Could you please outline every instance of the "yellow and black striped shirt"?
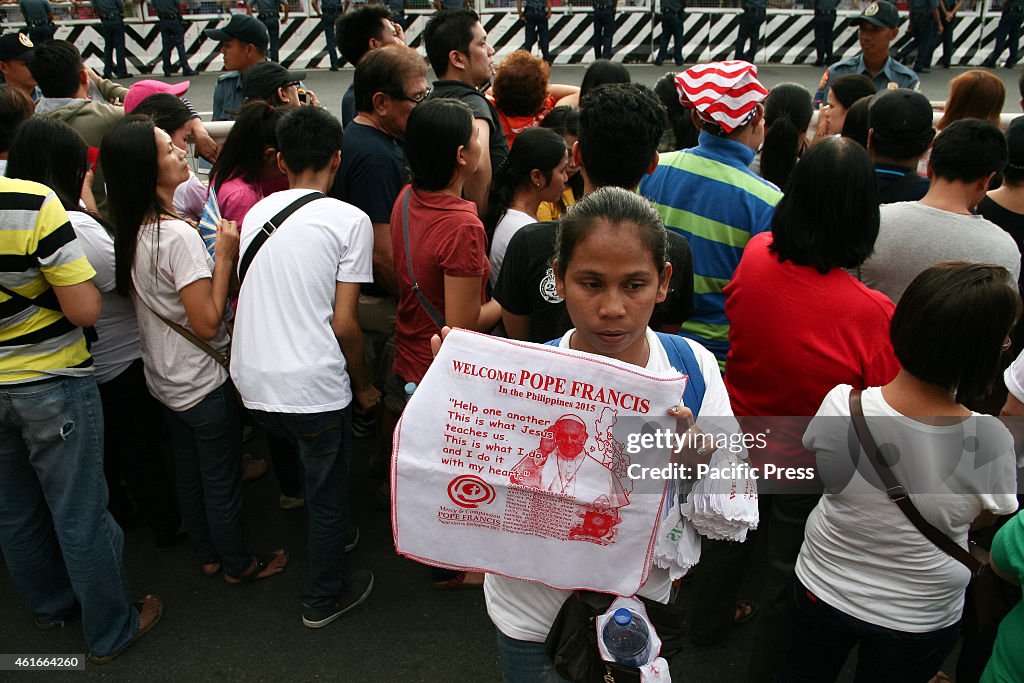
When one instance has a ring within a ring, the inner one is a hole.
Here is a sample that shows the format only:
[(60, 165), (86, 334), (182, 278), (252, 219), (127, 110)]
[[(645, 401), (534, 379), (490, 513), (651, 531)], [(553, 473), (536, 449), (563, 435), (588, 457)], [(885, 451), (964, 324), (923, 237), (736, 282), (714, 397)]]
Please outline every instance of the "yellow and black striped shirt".
[(81, 329), (70, 323), (60, 311), (52, 286), (70, 286), (90, 280), (96, 274), (84, 254), (62, 205), (50, 189), (37, 183), (0, 177), (0, 285), (42, 305), (35, 305), (0, 291), (0, 383), (16, 383), (37, 380), (48, 375), (78, 376), (92, 374), (92, 361)]

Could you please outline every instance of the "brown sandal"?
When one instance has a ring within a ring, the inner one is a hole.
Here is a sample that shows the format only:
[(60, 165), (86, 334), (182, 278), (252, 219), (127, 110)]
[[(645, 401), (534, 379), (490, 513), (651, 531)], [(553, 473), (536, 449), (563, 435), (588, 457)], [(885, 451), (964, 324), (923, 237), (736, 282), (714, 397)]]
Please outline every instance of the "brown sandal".
[(138, 610), (140, 617), (139, 630), (127, 644), (119, 650), (104, 656), (88, 655), (87, 659), (91, 664), (102, 665), (108, 663), (141, 638), (158, 624), (162, 617), (164, 610), (164, 604), (158, 595), (147, 595), (142, 602), (133, 603), (134, 608)]
[(288, 556), (285, 550), (279, 549), (269, 553), (259, 553), (254, 555), (252, 563), (244, 573), (237, 577), (224, 573), (224, 579), (228, 584), (235, 585), (251, 582), (271, 577), (283, 572), (288, 562)]

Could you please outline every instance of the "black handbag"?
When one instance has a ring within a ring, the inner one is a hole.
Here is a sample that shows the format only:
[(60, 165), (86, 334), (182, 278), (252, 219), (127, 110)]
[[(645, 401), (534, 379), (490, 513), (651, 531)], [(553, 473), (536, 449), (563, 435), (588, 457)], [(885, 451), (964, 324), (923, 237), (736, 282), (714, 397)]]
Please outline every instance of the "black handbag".
[[(589, 591), (574, 591), (562, 605), (545, 642), (545, 650), (559, 674), (573, 683), (640, 683), (640, 672), (638, 668), (605, 662), (601, 658), (597, 640), (596, 619), (607, 611), (615, 599), (613, 595)], [(636, 596), (644, 605), (651, 623), (662, 642), (660, 656), (669, 662), (682, 649), (684, 640), (684, 613), (681, 608)]]

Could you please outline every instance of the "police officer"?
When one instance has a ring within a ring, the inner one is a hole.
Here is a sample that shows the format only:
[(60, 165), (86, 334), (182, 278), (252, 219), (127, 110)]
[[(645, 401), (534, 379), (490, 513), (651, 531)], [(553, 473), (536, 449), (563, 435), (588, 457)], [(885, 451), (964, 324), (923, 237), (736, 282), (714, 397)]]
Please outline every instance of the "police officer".
[(913, 43), (904, 50), (904, 52), (917, 51), (914, 69), (917, 73), (929, 73), (930, 69), (932, 56), (939, 33), (942, 28), (942, 24), (939, 14), (939, 0), (911, 0), (910, 9), (910, 20)]
[(736, 59), (754, 63), (760, 40), (760, 28), (766, 17), (766, 7), (765, 0), (741, 0), (742, 12), (739, 18), (738, 34), (735, 48)]
[(617, 0), (593, 0), (594, 51), (596, 59), (610, 59), (612, 55), (612, 47), (615, 28), (615, 13), (617, 6)]
[(336, 38), (336, 23), (342, 12), (341, 0), (312, 0), (312, 8), (315, 14), (320, 17), (321, 28), (324, 34), (327, 49), (330, 62), (330, 71), (337, 71), (344, 60), (339, 60)]
[(823, 75), (814, 99), (816, 107), (826, 102), (831, 79), (848, 74), (863, 74), (871, 78), (875, 85), (876, 91), (900, 88), (919, 89), (919, 78), (914, 71), (889, 56), (889, 46), (898, 34), (900, 20), (896, 6), (885, 0), (875, 0), (862, 13), (852, 19), (851, 23), (858, 26), (858, 35), (861, 48), (861, 54), (835, 63), (828, 68)]
[(125, 28), (123, 14), (123, 0), (90, 0), (95, 13), (100, 19), (102, 32), (104, 39), (104, 64), (103, 77), (109, 79), (114, 77), (123, 78), (128, 76), (126, 67), (125, 48)]
[(54, 14), (48, 0), (19, 0), (19, 6), (26, 23), (26, 32), (34, 45), (39, 45), (46, 41), (53, 39), (55, 31)]
[(245, 97), (244, 90), (243, 76), (250, 67), (265, 60), (269, 41), (268, 29), (258, 20), (247, 15), (235, 14), (223, 28), (207, 29), (204, 32), (207, 37), (220, 42), (220, 52), (224, 61), (225, 73), (220, 76), (215, 86), (213, 98), (213, 121), (233, 120), (237, 117)]
[(683, 18), (686, 5), (684, 0), (661, 0), (661, 26), (662, 30), (658, 55), (654, 62), (658, 67), (663, 64), (667, 56), (669, 40), (673, 40), (674, 58), (676, 66), (681, 66), (683, 62), (682, 50), (683, 30)]
[(162, 44), (163, 76), (170, 77), (172, 72), (171, 56), (172, 50), (177, 49), (183, 76), (190, 76), (195, 74), (188, 64), (186, 51), (184, 42), (185, 26), (180, 7), (180, 0), (151, 0), (158, 17), (158, 23)]
[(254, 8), (256, 10), (258, 19), (267, 29), (269, 37), (269, 57), (271, 61), (279, 62), (280, 28), (280, 19), (279, 9), (283, 11), (283, 19), (286, 23), (288, 16), (288, 5), (280, 0), (250, 0), (246, 6), (247, 14), (251, 15)]
[(532, 52), (534, 42), (539, 42), (540, 49), (544, 60), (550, 64), (552, 62), (549, 50), (549, 21), (551, 14), (551, 0), (524, 0), (517, 0), (517, 11), (520, 19), (525, 21), (525, 42), (522, 49)]
[(813, 25), (814, 35), (814, 45), (816, 52), (816, 60), (813, 66), (827, 66), (832, 63), (833, 55), (833, 44), (834, 28), (837, 15), (837, 8), (839, 0), (815, 0)]
[(1001, 16), (995, 33), (996, 43), (993, 51), (983, 64), (989, 68), (994, 68), (1008, 42), (1010, 53), (1009, 58), (1006, 64), (1006, 68), (1012, 68), (1018, 62), (1018, 51), (1022, 22), (1024, 22), (1024, 0), (1003, 0)]

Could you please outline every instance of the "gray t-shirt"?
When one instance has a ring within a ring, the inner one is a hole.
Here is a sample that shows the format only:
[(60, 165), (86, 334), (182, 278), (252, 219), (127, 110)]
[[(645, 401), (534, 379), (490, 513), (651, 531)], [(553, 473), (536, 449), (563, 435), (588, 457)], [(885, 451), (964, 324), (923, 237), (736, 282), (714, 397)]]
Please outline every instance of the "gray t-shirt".
[(945, 261), (963, 261), (998, 265), (1007, 268), (1014, 283), (1019, 279), (1021, 261), (1020, 253), (1012, 237), (1000, 228), (981, 216), (958, 214), (933, 208), (917, 202), (900, 202), (880, 206), (880, 228), (873, 255), (859, 269), (860, 279), (869, 287), (882, 292), (898, 303), (904, 292), (914, 278), (929, 267)]

